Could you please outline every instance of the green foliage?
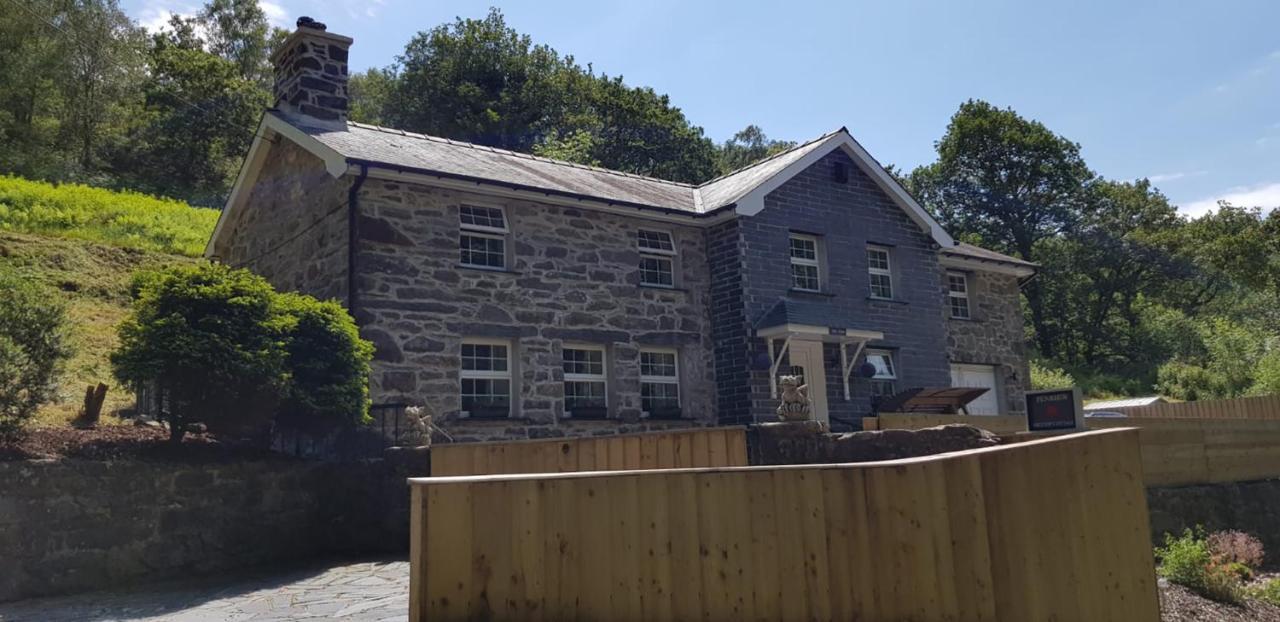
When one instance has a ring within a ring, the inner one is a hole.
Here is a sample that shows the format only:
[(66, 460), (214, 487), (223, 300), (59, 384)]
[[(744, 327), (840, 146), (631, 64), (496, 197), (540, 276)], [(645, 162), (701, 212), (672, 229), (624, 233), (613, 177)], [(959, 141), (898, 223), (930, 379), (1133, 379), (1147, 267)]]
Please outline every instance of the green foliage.
[(182, 202), (157, 198), (133, 192), (118, 192), (75, 184), (56, 185), (0, 175), (0, 229), (28, 232), (109, 243), (114, 245), (196, 256), (202, 252), (218, 218), (218, 211), (192, 207)]
[(10, 269), (0, 268), (0, 317), (0, 437), (12, 436), (20, 432), (22, 427), (35, 413), (37, 408), (53, 396), (65, 362), (71, 352), (66, 342), (65, 307), (45, 289), (36, 285), (27, 275)]
[(1056, 389), (1076, 386), (1076, 382), (1072, 375), (1061, 369), (1050, 366), (1046, 363), (1032, 359), (1030, 363), (1030, 381), (1032, 390), (1041, 390)]
[(760, 127), (753, 125), (749, 125), (719, 147), (717, 167), (718, 174), (722, 175), (750, 165), (758, 161), (780, 152), (796, 147), (796, 142), (769, 139)]
[(1185, 587), (1207, 598), (1221, 602), (1240, 603), (1244, 596), (1244, 590), (1238, 575), (1229, 568), (1229, 563), (1214, 559), (1202, 530), (1188, 530), (1178, 537), (1165, 533), (1165, 547), (1156, 547), (1155, 552), (1159, 563), (1157, 573), (1171, 582)]
[(1215, 317), (1195, 325), (1204, 349), (1196, 355), (1180, 357), (1159, 367), (1157, 387), (1163, 394), (1185, 400), (1212, 399), (1239, 397), (1249, 394), (1255, 385), (1255, 372), (1263, 358), (1266, 335), (1257, 329), (1222, 317)]
[(352, 319), (335, 302), (322, 303), (298, 294), (277, 294), (265, 280), (247, 271), (216, 264), (204, 264), (140, 273), (134, 282), (135, 300), (130, 316), (119, 326), (120, 346), (110, 357), (117, 379), (132, 385), (153, 382), (171, 401), (166, 416), (176, 442), (190, 422), (203, 422), (215, 431), (251, 435), (263, 435), (278, 411), (292, 420), (315, 424), (341, 419), (360, 422), (366, 419), (368, 404), (366, 388), (372, 345), (359, 339)]
[(1272, 578), (1259, 585), (1249, 588), (1247, 592), (1248, 596), (1271, 604), (1276, 606), (1280, 606), (1280, 578)]

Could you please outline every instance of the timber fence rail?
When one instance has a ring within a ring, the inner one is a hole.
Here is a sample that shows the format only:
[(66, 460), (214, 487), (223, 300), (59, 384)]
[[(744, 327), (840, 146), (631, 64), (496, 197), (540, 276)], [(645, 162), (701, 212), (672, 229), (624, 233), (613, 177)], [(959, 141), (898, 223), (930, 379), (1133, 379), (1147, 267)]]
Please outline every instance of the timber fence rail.
[(625, 470), (743, 466), (748, 465), (745, 427), (723, 427), (719, 428), (697, 428), (607, 436), (475, 443), (436, 444), (431, 448), (431, 475), (442, 476)]
[(1124, 413), (1133, 418), (1176, 418), (1246, 420), (1280, 420), (1280, 395), (1265, 396), (1157, 404), (1144, 406), (1107, 409)]
[[(1126, 418), (1086, 418), (1086, 429), (1136, 428), (1141, 431), (1139, 436), (1145, 483), (1149, 486), (1171, 486), (1238, 482), (1280, 478), (1280, 420), (1250, 419), (1130, 417)], [(897, 414), (871, 418), (874, 429), (917, 429), (939, 425), (962, 423), (986, 429), (1000, 435), (1008, 441), (1021, 441), (1044, 436), (1025, 432), (1025, 418), (951, 415), (923, 415)]]
[(635, 620), (640, 619), (770, 620), (933, 619), (992, 620), (1158, 620), (1158, 602), (1136, 430), (1106, 430), (955, 453), (877, 463), (421, 478), (412, 479), (410, 620), (517, 619)]

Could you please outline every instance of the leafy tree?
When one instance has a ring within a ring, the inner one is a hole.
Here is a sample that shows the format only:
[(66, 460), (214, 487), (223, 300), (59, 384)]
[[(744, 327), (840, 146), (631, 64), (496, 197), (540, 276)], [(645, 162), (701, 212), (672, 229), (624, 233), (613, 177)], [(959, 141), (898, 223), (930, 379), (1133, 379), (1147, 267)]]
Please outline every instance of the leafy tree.
[(66, 341), (64, 307), (48, 292), (34, 284), (32, 280), (10, 270), (2, 270), (0, 274), (0, 319), (0, 438), (15, 436), (35, 413), (38, 407), (53, 397), (62, 368), (71, 351)]
[(1257, 367), (1265, 352), (1266, 336), (1256, 329), (1222, 317), (1217, 317), (1206, 321), (1197, 327), (1204, 345), (1204, 352), (1196, 356), (1180, 357), (1160, 367), (1158, 377), (1158, 388), (1164, 394), (1187, 400), (1238, 397), (1247, 394), (1254, 385)]
[(755, 125), (749, 125), (719, 146), (717, 164), (718, 174), (722, 175), (750, 165), (769, 156), (796, 147), (796, 142), (769, 139), (760, 127)]
[(367, 418), (367, 381), (372, 345), (358, 338), (354, 322), (336, 302), (319, 302), (298, 294), (277, 294), (263, 278), (219, 264), (201, 264), (139, 274), (135, 281), (135, 300), (129, 317), (119, 326), (120, 346), (110, 357), (117, 379), (130, 384), (153, 383), (168, 400), (168, 410), (162, 414), (170, 425), (171, 440), (179, 443), (189, 423), (202, 422), (215, 431), (260, 435), (278, 414), (289, 422), (316, 425), (343, 420), (361, 422)]
[[(935, 145), (939, 155), (938, 162), (915, 169), (909, 176), (909, 189), (949, 228), (983, 244), (1033, 262), (1037, 243), (1071, 230), (1082, 218), (1086, 185), (1094, 176), (1081, 157), (1078, 145), (1054, 133), (1038, 122), (1025, 119), (1011, 109), (1001, 109), (983, 101), (969, 100), (952, 118), (945, 134)], [(1039, 283), (1032, 281), (1025, 290), (1039, 349), (1044, 356), (1054, 356), (1053, 340), (1047, 327), (1048, 315)]]
[(232, 62), (237, 68), (240, 77), (254, 82), (264, 89), (269, 89), (272, 81), (272, 70), (269, 60), (269, 55), (280, 38), (281, 29), (272, 29), (258, 0), (209, 0), (197, 17), (207, 35), (207, 51)]
[(350, 105), (349, 118), (353, 121), (378, 125), (388, 125), (383, 112), (388, 109), (388, 101), (396, 84), (396, 76), (391, 70), (372, 68), (364, 72), (351, 74), (349, 78), (348, 88)]

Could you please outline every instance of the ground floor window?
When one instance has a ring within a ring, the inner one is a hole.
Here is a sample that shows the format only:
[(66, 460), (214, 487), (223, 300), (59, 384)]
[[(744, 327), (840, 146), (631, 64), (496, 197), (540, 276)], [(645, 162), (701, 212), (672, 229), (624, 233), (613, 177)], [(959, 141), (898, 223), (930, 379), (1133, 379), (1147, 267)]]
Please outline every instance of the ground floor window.
[(876, 350), (868, 349), (866, 356), (866, 361), (874, 366), (875, 373), (870, 380), (871, 395), (883, 397), (891, 396), (896, 393), (896, 384), (897, 376), (893, 353), (887, 350)]
[(680, 416), (680, 407), (678, 357), (674, 350), (655, 350), (641, 350), (640, 357), (641, 395), (642, 410), (645, 416), (656, 418), (675, 418)]
[(464, 415), (479, 418), (488, 417), (493, 418), (511, 416), (511, 381), (510, 348), (508, 344), (494, 341), (464, 340), (461, 349), (461, 409)]
[(566, 416), (577, 418), (603, 418), (607, 416), (607, 380), (604, 349), (600, 347), (588, 346), (563, 347), (563, 358), (565, 409)]

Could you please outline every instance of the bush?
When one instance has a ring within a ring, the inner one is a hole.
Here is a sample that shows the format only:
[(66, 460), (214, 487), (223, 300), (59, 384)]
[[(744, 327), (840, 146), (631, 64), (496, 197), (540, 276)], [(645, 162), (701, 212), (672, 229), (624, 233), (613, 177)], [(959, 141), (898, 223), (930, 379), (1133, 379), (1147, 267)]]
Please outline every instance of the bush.
[(35, 413), (37, 408), (54, 395), (62, 368), (71, 351), (66, 342), (64, 307), (50, 293), (35, 285), (32, 279), (23, 277), (9, 270), (0, 270), (0, 342), (0, 437), (14, 437)]
[(1239, 565), (1248, 573), (1245, 579), (1249, 578), (1255, 570), (1260, 569), (1265, 557), (1263, 545), (1258, 538), (1243, 532), (1232, 530), (1216, 532), (1208, 536), (1207, 543), (1210, 553), (1216, 561)]
[(265, 434), (277, 415), (313, 424), (366, 420), (368, 408), (366, 385), (373, 345), (358, 338), (353, 320), (336, 302), (323, 303), (299, 294), (277, 294), (265, 280), (248, 272), (210, 263), (139, 274), (134, 281), (135, 299), (130, 315), (119, 329), (121, 346), (110, 356), (117, 378), (130, 384), (153, 383), (170, 401), (162, 415), (170, 425), (172, 441), (179, 442), (188, 424), (202, 422), (212, 431), (254, 436)]
[(1250, 597), (1264, 601), (1273, 605), (1280, 606), (1280, 579), (1271, 579), (1259, 585), (1250, 588), (1247, 592)]
[(1165, 546), (1157, 548), (1155, 552), (1159, 561), (1158, 574), (1173, 583), (1181, 585), (1207, 598), (1221, 602), (1238, 603), (1243, 599), (1244, 592), (1240, 577), (1230, 568), (1230, 562), (1215, 560), (1202, 530), (1198, 529), (1194, 531), (1187, 529), (1180, 538), (1165, 533)]
[(193, 207), (181, 201), (163, 199), (128, 191), (115, 191), (76, 184), (53, 184), (0, 175), (0, 228), (18, 231), (96, 241), (114, 245), (195, 256), (201, 255), (218, 219), (218, 210)]
[(1052, 367), (1047, 364), (1032, 359), (1030, 363), (1031, 389), (1038, 390), (1057, 389), (1073, 387), (1076, 383), (1072, 375), (1061, 369)]

